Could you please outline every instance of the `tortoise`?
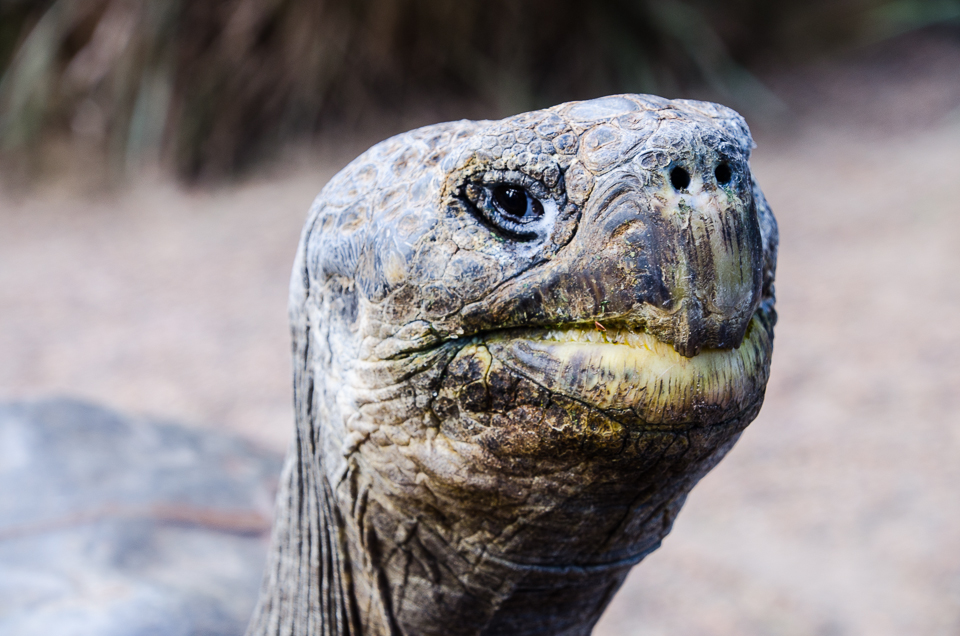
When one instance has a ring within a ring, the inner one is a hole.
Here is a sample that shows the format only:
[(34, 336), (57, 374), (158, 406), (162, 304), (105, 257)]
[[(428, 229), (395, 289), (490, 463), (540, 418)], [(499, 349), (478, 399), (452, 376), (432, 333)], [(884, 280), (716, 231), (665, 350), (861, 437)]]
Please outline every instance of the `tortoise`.
[(322, 190), (309, 213), (301, 238), (290, 287), (296, 433), (283, 473), (268, 565), (248, 635), (587, 635), (631, 568), (661, 544), (692, 486), (726, 454), (760, 409), (770, 368), (775, 313), (774, 280), (778, 238), (776, 221), (748, 166), (754, 141), (742, 116), (719, 104), (642, 95), (616, 95), (529, 112), (497, 121), (458, 121), (419, 128), (375, 145), (338, 173)]

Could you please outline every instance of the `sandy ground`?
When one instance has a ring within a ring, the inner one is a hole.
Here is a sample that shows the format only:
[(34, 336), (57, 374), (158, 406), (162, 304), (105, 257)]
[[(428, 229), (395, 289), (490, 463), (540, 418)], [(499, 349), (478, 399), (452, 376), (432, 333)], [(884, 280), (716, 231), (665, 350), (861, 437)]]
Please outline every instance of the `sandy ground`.
[(108, 194), (78, 195), (74, 187), (41, 189), (28, 195), (0, 197), (0, 386), (0, 398), (60, 394), (88, 398), (123, 410), (172, 417), (184, 422), (229, 428), (282, 452), (292, 431), (289, 343), (286, 308), (289, 272), (307, 207), (334, 170), (321, 166), (222, 190), (188, 192), (164, 182), (144, 183)]
[[(960, 125), (942, 124), (899, 134), (856, 133), (847, 128), (807, 127), (789, 137), (761, 137), (753, 167), (780, 221), (782, 241), (777, 289), (779, 315), (772, 377), (763, 411), (728, 458), (695, 489), (664, 546), (634, 571), (595, 632), (600, 636), (960, 635), (960, 216)], [(336, 167), (319, 160), (219, 190), (186, 191), (159, 180), (104, 194), (82, 194), (74, 187), (49, 186), (29, 193), (0, 192), (0, 399), (57, 394), (85, 397), (125, 411), (160, 415), (200, 426), (228, 428), (273, 449), (283, 450), (292, 428), (285, 298), (289, 268), (307, 205)]]
[(960, 129), (952, 126), (902, 139), (869, 142), (838, 131), (823, 131), (797, 143), (759, 150), (753, 167), (779, 218), (782, 239), (777, 284), (779, 313), (772, 374), (764, 409), (729, 456), (694, 490), (664, 546), (636, 568), (597, 629), (597, 635), (960, 635), (960, 248)]

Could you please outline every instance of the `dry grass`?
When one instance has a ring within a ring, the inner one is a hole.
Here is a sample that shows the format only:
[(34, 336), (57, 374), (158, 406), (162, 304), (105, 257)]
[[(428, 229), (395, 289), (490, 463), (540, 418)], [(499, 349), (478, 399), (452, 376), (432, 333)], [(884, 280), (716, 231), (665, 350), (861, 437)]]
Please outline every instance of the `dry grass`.
[(742, 109), (772, 111), (781, 105), (748, 69), (780, 66), (907, 28), (960, 16), (960, 0), (791, 0), (774, 3), (752, 0), (719, 3), (708, 0), (528, 0), (519, 3), (508, 0), (328, 0), (320, 3), (289, 0), (37, 0), (0, 0), (0, 143), (12, 164), (34, 161), (42, 140), (68, 135), (87, 161), (96, 156), (109, 160), (115, 173), (134, 172), (145, 164), (163, 163), (187, 178), (233, 174), (286, 143), (315, 139), (318, 134), (377, 126), (384, 131), (403, 129), (411, 114), (430, 110), (433, 119), (496, 116), (573, 99), (619, 92), (648, 92), (677, 96), (694, 94), (713, 98)]

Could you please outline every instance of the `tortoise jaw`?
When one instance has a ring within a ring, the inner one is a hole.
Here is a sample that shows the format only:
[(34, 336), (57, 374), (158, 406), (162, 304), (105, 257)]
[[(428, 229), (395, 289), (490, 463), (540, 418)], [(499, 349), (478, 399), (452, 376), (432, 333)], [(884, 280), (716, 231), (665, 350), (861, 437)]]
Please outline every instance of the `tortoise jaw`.
[(494, 333), (485, 343), (493, 356), (510, 368), (549, 390), (605, 411), (632, 412), (647, 424), (682, 424), (701, 419), (711, 412), (722, 418), (738, 413), (752, 406), (762, 394), (769, 371), (772, 335), (755, 314), (739, 347), (724, 349), (705, 349), (691, 358), (680, 354), (673, 347), (646, 332), (610, 326), (605, 331), (577, 327), (543, 330), (517, 330)]

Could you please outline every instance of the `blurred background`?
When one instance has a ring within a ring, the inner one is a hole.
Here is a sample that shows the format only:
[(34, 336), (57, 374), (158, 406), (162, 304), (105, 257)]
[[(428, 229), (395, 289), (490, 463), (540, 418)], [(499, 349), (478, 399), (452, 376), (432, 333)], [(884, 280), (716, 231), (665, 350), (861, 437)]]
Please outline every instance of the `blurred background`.
[(729, 0), (599, 0), (587, 3), (564, 0), (329, 0), (311, 3), (288, 0), (0, 0), (0, 400), (64, 395), (242, 437), (270, 453), (282, 453), (292, 432), (286, 302), (289, 269), (307, 207), (326, 180), (363, 149), (386, 136), (423, 124), (458, 118), (496, 118), (565, 101), (625, 91), (716, 100), (742, 111), (758, 139), (753, 166), (781, 227), (776, 351), (766, 406), (729, 457), (695, 489), (665, 545), (633, 572), (595, 632), (599, 635), (959, 635), (960, 622), (960, 198), (960, 0)]

